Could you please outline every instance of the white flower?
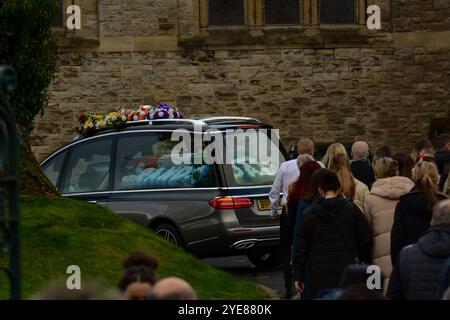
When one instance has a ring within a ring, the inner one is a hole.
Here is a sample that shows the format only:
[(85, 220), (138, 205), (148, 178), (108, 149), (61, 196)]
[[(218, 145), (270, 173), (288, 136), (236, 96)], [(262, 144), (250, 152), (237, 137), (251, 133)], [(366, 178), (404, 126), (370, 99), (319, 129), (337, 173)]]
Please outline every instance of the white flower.
[(137, 121), (138, 120), (138, 116), (136, 115), (134, 115), (133, 118), (134, 121)]
[(159, 118), (161, 118), (165, 115), (164, 114), (161, 110), (158, 114)]
[(124, 115), (121, 116), (122, 121), (126, 121), (127, 119), (128, 118)]

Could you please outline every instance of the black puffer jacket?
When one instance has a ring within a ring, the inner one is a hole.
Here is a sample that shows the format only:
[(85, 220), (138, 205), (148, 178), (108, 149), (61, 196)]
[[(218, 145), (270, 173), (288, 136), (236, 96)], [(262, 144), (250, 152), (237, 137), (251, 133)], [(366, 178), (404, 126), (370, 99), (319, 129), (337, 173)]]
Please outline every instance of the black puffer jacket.
[[(299, 228), (297, 228), (294, 237), (293, 264), (294, 270), (294, 280), (304, 282), (306, 263), (310, 262), (310, 275), (312, 294), (316, 294), (322, 289), (338, 287), (343, 269), (349, 264), (353, 263), (356, 254), (363, 262), (371, 263), (371, 248), (372, 238), (370, 228), (362, 213), (354, 203), (342, 197), (337, 197), (329, 199), (318, 198), (313, 203), (302, 215)], [(342, 231), (341, 234), (331, 215), (334, 211), (336, 219)], [(347, 242), (344, 241), (342, 233), (346, 236)]]
[[(432, 211), (428, 208), (425, 194), (420, 192), (415, 187), (412, 191), (402, 196), (397, 204), (394, 218), (394, 222), (391, 233), (391, 256), (392, 264), (394, 265), (399, 252), (406, 246), (417, 242), (418, 240), (430, 226)], [(437, 196), (439, 200), (446, 199), (445, 195), (438, 194)]]
[(394, 267), (390, 280), (389, 288), (387, 294), (390, 299), (401, 300), (405, 299), (410, 300), (431, 300), (435, 298), (437, 289), (442, 276), (443, 267), (446, 261), (450, 256), (450, 228), (446, 227), (431, 227), (426, 232), (419, 240), (416, 244), (404, 248), (401, 252), (398, 260)]

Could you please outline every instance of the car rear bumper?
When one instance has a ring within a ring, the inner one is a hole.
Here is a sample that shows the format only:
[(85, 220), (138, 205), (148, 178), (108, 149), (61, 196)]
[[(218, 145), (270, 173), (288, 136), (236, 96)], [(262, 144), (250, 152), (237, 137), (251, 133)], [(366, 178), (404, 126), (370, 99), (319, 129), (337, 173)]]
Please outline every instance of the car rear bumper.
[(186, 244), (186, 249), (190, 252), (200, 257), (215, 257), (239, 255), (246, 255), (250, 250), (278, 247), (280, 243), (279, 226), (272, 226), (268, 227), (257, 227), (249, 229), (239, 228), (227, 229), (225, 233), (220, 235), (199, 241)]
[(247, 250), (251, 249), (255, 247), (270, 246), (275, 246), (279, 244), (280, 239), (278, 236), (277, 238), (257, 239), (256, 238), (250, 239), (245, 239), (234, 242), (230, 247), (230, 249), (239, 250)]

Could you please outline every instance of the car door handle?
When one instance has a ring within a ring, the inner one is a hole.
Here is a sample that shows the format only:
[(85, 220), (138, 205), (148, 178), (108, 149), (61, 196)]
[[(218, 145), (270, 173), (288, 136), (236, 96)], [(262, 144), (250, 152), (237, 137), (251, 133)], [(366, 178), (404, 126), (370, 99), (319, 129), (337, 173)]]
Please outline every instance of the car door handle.
[(92, 204), (97, 204), (98, 203), (97, 200), (90, 200), (92, 201), (87, 201)]

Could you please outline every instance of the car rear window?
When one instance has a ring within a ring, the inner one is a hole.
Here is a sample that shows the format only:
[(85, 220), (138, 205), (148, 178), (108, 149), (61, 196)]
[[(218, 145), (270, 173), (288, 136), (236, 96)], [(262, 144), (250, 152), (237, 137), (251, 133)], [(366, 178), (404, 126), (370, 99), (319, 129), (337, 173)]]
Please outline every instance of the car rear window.
[[(233, 152), (231, 157), (233, 160), (230, 166), (233, 180), (231, 184), (238, 186), (246, 186), (269, 185), (273, 183), (279, 167), (285, 160), (282, 150), (283, 150), (281, 144), (278, 139), (279, 146), (267, 136), (267, 139), (263, 140), (259, 139), (256, 141), (244, 136), (243, 132), (235, 132), (235, 139), (241, 138), (240, 143), (235, 143)], [(273, 162), (263, 163), (257, 153), (253, 152), (250, 146), (255, 147), (255, 144), (258, 144), (258, 151), (262, 147), (273, 152)]]

